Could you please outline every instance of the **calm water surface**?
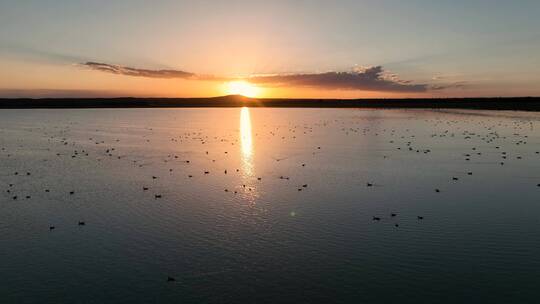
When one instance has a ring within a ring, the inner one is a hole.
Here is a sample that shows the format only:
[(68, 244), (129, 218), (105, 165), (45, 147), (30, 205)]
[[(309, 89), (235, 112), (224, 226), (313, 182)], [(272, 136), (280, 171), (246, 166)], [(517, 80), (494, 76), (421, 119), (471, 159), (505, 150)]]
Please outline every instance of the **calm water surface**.
[(8, 303), (378, 303), (538, 303), (540, 290), (540, 114), (513, 112), (401, 110), (302, 109), (243, 109), (4, 110), (0, 110), (0, 303)]

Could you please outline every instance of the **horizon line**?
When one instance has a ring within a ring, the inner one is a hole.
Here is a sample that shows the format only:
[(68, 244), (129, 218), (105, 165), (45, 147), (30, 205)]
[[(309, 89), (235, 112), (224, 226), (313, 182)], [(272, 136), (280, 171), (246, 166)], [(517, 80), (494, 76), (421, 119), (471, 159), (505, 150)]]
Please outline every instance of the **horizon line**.
[(250, 100), (352, 100), (350, 101), (359, 100), (445, 100), (468, 99), (540, 99), (540, 96), (525, 95), (521, 96), (475, 96), (453, 97), (371, 97), (367, 98), (363, 97), (355, 98), (313, 98), (309, 97), (305, 98), (283, 97), (250, 97), (242, 95), (237, 95), (233, 94), (231, 95), (223, 95), (200, 97), (161, 97), (157, 96), (151, 97), (137, 96), (93, 97), (15, 97), (0, 97), (0, 100), (52, 100), (75, 100), (79, 99), (84, 100), (123, 99), (159, 99), (164, 100), (168, 99), (172, 100), (177, 99), (208, 99), (231, 98), (238, 98)]

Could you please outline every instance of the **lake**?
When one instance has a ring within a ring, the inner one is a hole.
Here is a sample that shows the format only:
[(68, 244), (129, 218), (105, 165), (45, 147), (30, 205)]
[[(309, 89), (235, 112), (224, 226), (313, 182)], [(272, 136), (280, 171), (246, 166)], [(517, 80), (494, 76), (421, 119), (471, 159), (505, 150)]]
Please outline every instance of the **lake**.
[(537, 303), (540, 280), (540, 113), (499, 111), (233, 108), (176, 109), (0, 110), (0, 303), (372, 303)]

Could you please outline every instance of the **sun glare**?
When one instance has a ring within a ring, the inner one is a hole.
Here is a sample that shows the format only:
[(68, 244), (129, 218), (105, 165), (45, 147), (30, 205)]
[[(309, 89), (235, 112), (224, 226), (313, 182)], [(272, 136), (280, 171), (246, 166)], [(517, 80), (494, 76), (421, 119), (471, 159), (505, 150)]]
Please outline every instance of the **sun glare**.
[(252, 129), (249, 108), (243, 106), (241, 110), (240, 121), (240, 139), (242, 147), (242, 154), (245, 159), (250, 159), (252, 155)]
[(242, 168), (244, 177), (250, 177), (253, 173), (253, 147), (252, 130), (249, 107), (242, 107), (240, 114), (240, 131), (241, 153), (241, 158), (243, 162)]
[(245, 81), (234, 81), (227, 83), (227, 85), (226, 90), (228, 95), (240, 95), (253, 98), (258, 96), (260, 93), (260, 88), (257, 87)]

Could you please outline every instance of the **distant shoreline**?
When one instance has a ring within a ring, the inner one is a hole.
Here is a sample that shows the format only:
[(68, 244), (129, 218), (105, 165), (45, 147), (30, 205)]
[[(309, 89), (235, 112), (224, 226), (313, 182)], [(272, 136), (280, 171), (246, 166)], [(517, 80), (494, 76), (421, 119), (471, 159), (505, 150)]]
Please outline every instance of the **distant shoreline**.
[(259, 98), (249, 98), (241, 96), (224, 96), (211, 98), (78, 98), (52, 98), (32, 99), (28, 98), (6, 99), (0, 99), (0, 109), (51, 109), (104, 108), (185, 108), (208, 107), (270, 107), (293, 108), (372, 108), (405, 109), (461, 109), (494, 110), (535, 111), (540, 111), (540, 97), (489, 98), (406, 99), (281, 99)]

